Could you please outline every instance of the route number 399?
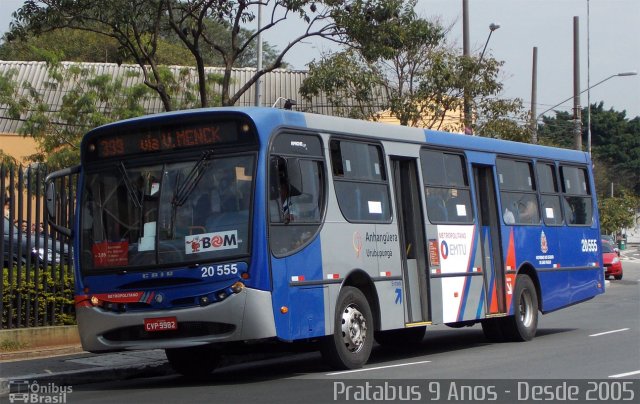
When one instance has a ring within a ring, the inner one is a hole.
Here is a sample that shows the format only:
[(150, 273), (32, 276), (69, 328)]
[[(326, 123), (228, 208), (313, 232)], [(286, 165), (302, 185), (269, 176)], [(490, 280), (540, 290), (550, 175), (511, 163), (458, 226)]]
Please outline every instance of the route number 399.
[(583, 239), (581, 240), (582, 252), (597, 252), (598, 250), (597, 243), (595, 239)]
[(237, 274), (238, 270), (237, 264), (224, 264), (220, 265), (201, 267), (201, 277), (209, 277), (230, 275)]

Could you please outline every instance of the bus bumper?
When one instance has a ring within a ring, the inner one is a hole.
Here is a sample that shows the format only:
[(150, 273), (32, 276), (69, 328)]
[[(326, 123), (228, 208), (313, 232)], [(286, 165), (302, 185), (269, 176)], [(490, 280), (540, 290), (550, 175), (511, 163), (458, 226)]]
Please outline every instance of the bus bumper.
[[(223, 301), (204, 306), (158, 311), (137, 311), (117, 313), (90, 306), (76, 307), (76, 315), (83, 349), (90, 352), (176, 348), (202, 345), (214, 343), (269, 338), (276, 335), (274, 318), (270, 292), (246, 288), (241, 292), (230, 296)], [(177, 324), (177, 330), (148, 332), (145, 328), (145, 319), (162, 318), (175, 317)]]

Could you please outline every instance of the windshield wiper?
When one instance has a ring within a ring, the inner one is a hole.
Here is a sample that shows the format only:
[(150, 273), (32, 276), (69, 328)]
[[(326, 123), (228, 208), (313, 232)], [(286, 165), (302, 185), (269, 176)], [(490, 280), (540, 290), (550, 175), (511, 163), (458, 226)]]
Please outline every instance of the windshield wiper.
[(209, 163), (209, 157), (213, 154), (213, 150), (208, 150), (203, 153), (201, 157), (186, 176), (181, 186), (177, 188), (173, 199), (171, 203), (174, 207), (183, 205), (189, 197), (197, 185), (204, 174)]
[(118, 167), (119, 170), (122, 175), (126, 188), (130, 198), (133, 202), (136, 208), (142, 208), (142, 203), (135, 190), (134, 189), (124, 163), (121, 161)]

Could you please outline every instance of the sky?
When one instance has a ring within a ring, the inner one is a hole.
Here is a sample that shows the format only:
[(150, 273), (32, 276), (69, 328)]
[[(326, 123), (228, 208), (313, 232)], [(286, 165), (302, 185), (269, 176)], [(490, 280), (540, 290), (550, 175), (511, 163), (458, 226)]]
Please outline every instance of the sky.
[[(522, 99), (526, 108), (531, 108), (533, 46), (538, 48), (537, 83), (537, 114), (573, 96), (573, 16), (579, 16), (580, 64), (580, 88), (584, 90), (617, 73), (633, 71), (640, 73), (640, 0), (469, 0), (469, 31), (472, 52), (480, 53), (488, 36), (490, 23), (500, 24), (500, 28), (493, 32), (485, 54), (503, 61), (502, 78), (504, 85), (503, 97)], [(603, 101), (605, 109), (626, 110), (629, 119), (640, 115), (640, 75), (610, 78), (581, 95), (581, 105), (586, 107), (588, 95), (592, 103)], [(417, 0), (416, 12), (423, 18), (438, 18), (446, 25), (454, 24), (448, 39), (462, 48), (462, 0)], [(284, 59), (295, 69), (305, 69), (307, 63), (336, 48), (327, 41), (306, 41), (295, 46)], [(284, 48), (301, 25), (293, 20), (265, 34), (264, 39), (280, 49)], [(11, 20), (11, 13), (23, 4), (23, 0), (0, 0), (0, 30), (6, 31)], [(553, 109), (570, 112), (574, 102), (570, 100)]]

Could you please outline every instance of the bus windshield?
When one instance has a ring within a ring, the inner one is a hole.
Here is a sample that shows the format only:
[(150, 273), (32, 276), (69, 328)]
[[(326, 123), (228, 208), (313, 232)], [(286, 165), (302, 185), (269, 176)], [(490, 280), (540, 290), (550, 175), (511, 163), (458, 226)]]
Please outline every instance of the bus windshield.
[(213, 156), (211, 152), (205, 152), (187, 161), (158, 163), (151, 165), (135, 165), (129, 162), (117, 162), (110, 168), (86, 174), (81, 201), (81, 258), (83, 271), (96, 271), (117, 268), (145, 267), (153, 265), (189, 265), (240, 256), (249, 253), (249, 214), (255, 162), (255, 154), (224, 157)]

